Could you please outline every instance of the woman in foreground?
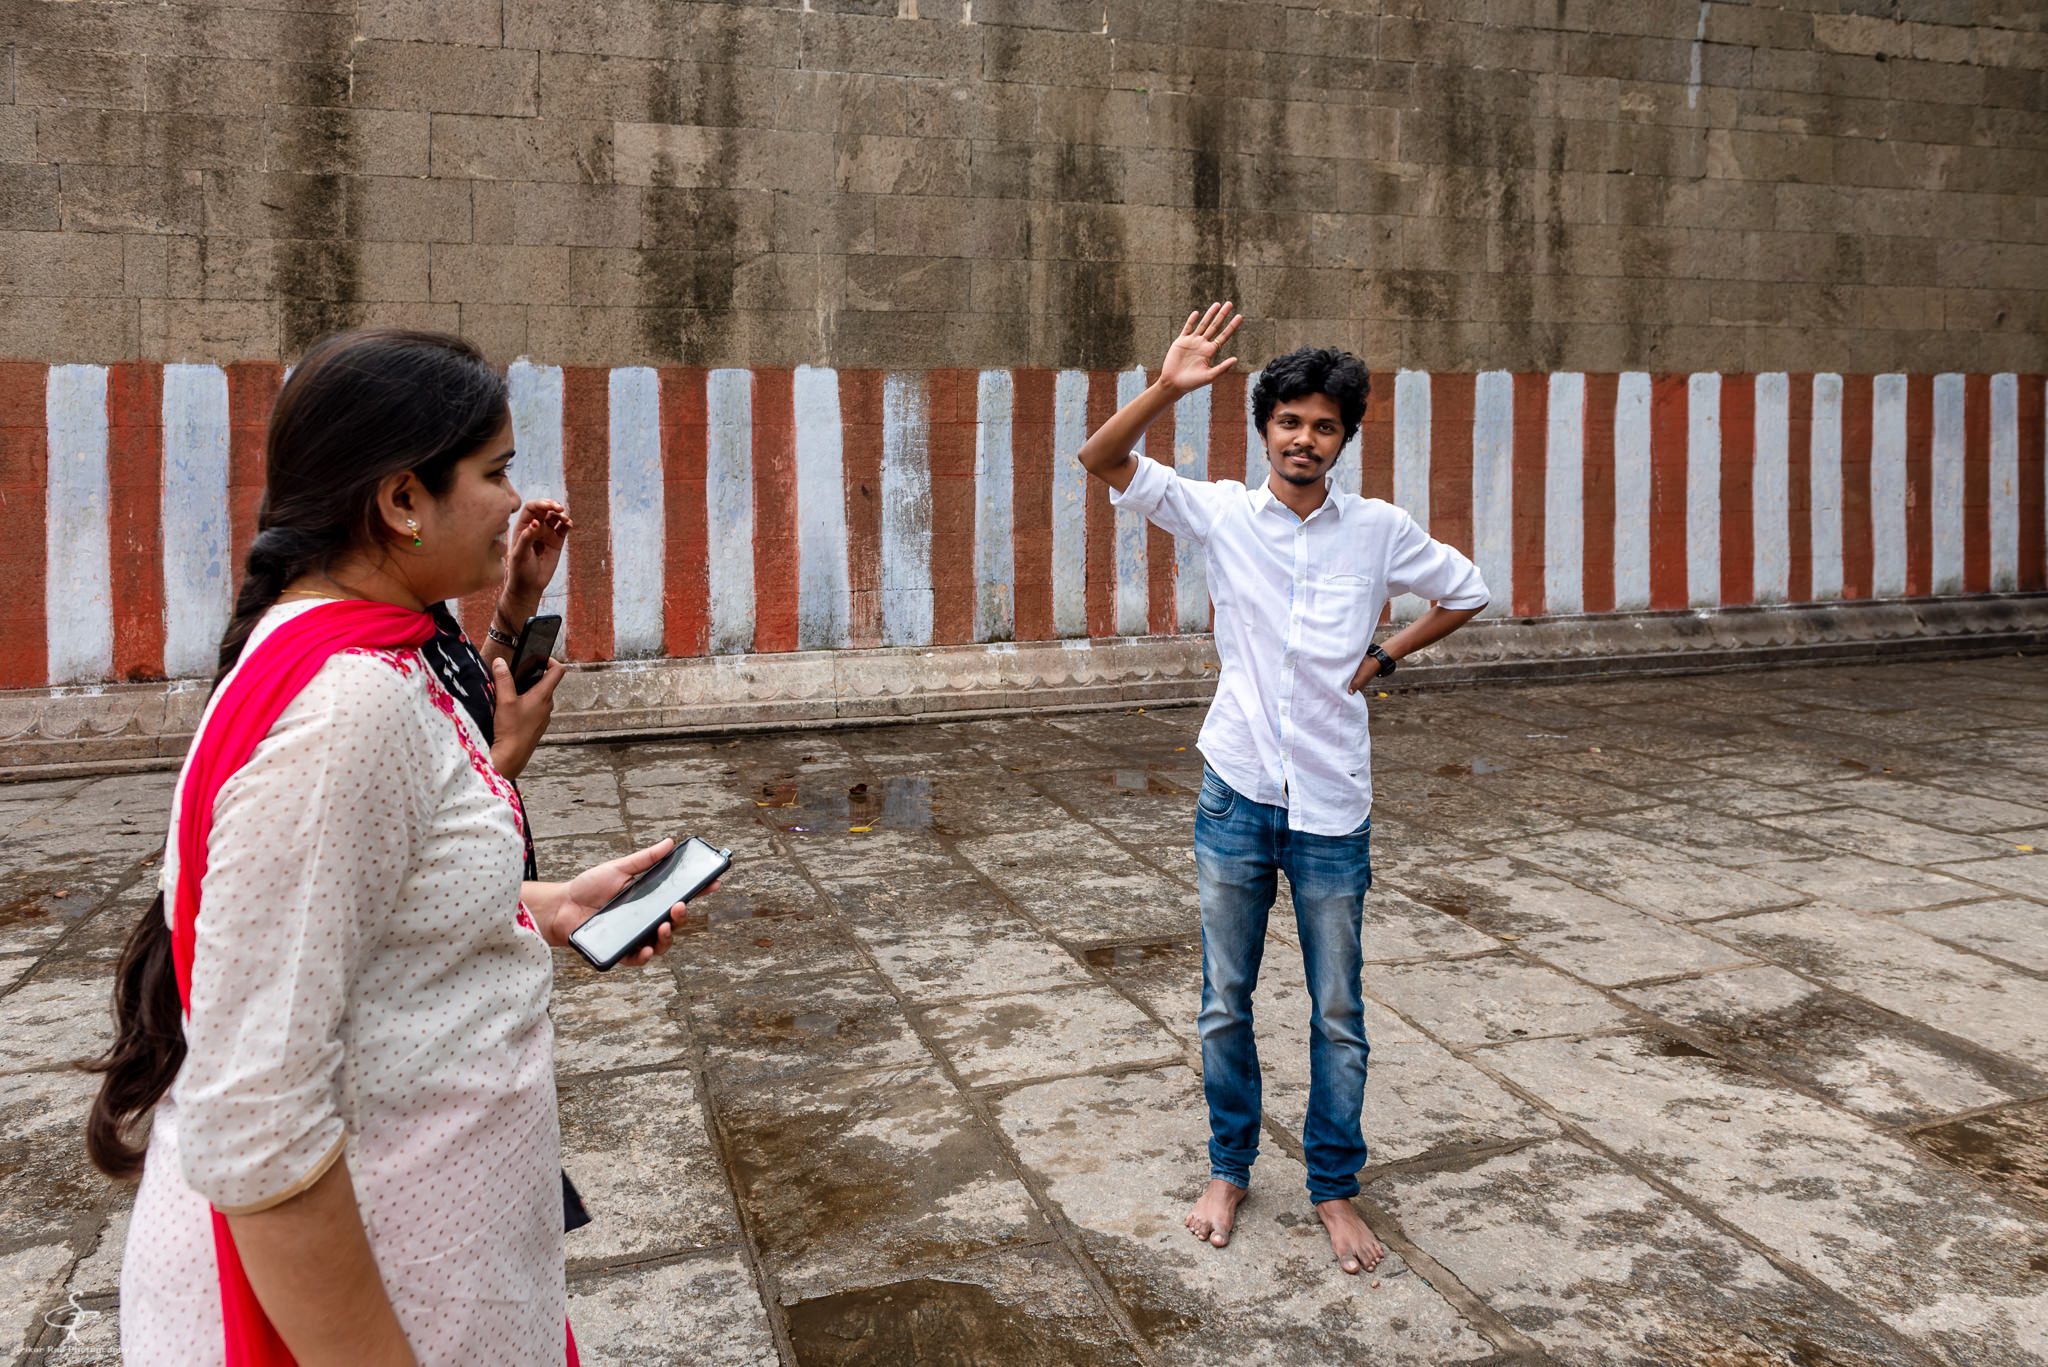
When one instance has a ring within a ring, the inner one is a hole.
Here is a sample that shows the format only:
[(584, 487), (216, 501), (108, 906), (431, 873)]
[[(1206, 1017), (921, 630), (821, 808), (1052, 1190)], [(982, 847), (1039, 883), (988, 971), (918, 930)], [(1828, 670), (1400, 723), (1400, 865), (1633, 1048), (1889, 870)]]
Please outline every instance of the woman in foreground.
[[(667, 842), (557, 884), (523, 881), (523, 811), (476, 725), (421, 658), (436, 628), (425, 608), (494, 585), (504, 573), (508, 521), (521, 504), (506, 470), (513, 454), (504, 382), (465, 341), (437, 334), (373, 330), (326, 337), (302, 359), (279, 397), (269, 432), (265, 500), (211, 700), (179, 781), (159, 900), (130, 938), (115, 995), (117, 1029), (87, 1138), (94, 1160), (114, 1177), (142, 1176), (124, 1258), (121, 1292), (123, 1353), (128, 1364), (574, 1364), (565, 1315), (563, 1208), (549, 1004), (552, 946), (667, 850)], [(152, 1120), (145, 1153), (132, 1136), (145, 1114)]]

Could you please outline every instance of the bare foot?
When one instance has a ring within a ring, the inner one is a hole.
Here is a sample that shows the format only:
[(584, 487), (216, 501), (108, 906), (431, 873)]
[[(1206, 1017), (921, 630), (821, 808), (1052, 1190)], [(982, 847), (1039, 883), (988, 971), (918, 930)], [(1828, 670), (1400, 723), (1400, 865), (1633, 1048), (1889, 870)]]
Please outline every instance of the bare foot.
[(1218, 1248), (1227, 1246), (1237, 1209), (1247, 1194), (1245, 1189), (1218, 1178), (1212, 1178), (1205, 1191), (1185, 1218), (1184, 1223), (1191, 1233)]
[(1330, 1237), (1333, 1249), (1343, 1270), (1352, 1275), (1373, 1270), (1384, 1257), (1385, 1251), (1347, 1199), (1336, 1199), (1316, 1203), (1315, 1208)]

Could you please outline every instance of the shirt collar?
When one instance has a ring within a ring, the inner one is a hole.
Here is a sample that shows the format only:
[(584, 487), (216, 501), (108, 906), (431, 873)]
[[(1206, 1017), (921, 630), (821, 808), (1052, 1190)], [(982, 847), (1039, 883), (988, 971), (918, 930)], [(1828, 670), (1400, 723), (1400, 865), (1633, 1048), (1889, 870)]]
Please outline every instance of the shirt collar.
[[(1291, 514), (1276, 498), (1265, 481), (1261, 481), (1247, 492), (1255, 515), (1262, 514), (1275, 507)], [(1341, 521), (1347, 501), (1338, 489), (1332, 488), (1328, 492), (1325, 504), (1313, 513), (1311, 518), (1328, 510), (1330, 516)]]

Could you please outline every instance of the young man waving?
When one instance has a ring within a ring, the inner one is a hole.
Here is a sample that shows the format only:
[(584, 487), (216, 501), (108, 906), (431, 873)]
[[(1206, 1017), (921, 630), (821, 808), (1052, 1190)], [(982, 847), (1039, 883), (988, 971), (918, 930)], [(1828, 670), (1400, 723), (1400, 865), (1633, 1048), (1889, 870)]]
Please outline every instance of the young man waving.
[[(1262, 1094), (1251, 1007), (1279, 871), (1288, 876), (1312, 1005), (1310, 1097), (1302, 1140), (1311, 1196), (1344, 1272), (1371, 1270), (1385, 1252), (1351, 1204), (1367, 1154), (1360, 1121), (1369, 1046), (1363, 1029), (1361, 922), (1363, 898), (1370, 886), (1370, 771), (1366, 687), (1409, 653), (1451, 633), (1487, 604), (1488, 592), (1473, 564), (1392, 504), (1330, 489), (1327, 476), (1365, 412), (1369, 376), (1359, 359), (1335, 349), (1302, 349), (1269, 363), (1253, 391), (1253, 412), (1271, 471), (1258, 486), (1188, 480), (1131, 451), (1152, 421), (1184, 395), (1211, 383), (1237, 362), (1213, 359), (1241, 322), (1226, 301), (1191, 316), (1165, 358), (1159, 379), (1088, 438), (1079, 459), (1114, 489), (1113, 502), (1205, 547), (1222, 675), (1198, 743), (1207, 763), (1195, 825), (1205, 977), (1198, 1023), (1210, 1125), (1211, 1181), (1184, 1222), (1194, 1235), (1222, 1248), (1246, 1191), (1258, 1145)], [(1389, 596), (1403, 592), (1433, 601), (1429, 612), (1378, 647), (1371, 639)]]

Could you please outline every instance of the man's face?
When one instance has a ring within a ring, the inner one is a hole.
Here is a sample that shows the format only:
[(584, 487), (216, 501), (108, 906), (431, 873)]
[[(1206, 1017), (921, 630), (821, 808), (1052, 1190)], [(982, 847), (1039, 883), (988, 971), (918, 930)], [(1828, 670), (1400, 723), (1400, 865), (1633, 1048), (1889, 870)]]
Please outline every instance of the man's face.
[(1307, 487), (1321, 481), (1342, 452), (1344, 431), (1338, 404), (1326, 394), (1316, 393), (1278, 403), (1269, 416), (1263, 435), (1270, 464), (1275, 474), (1290, 483)]

